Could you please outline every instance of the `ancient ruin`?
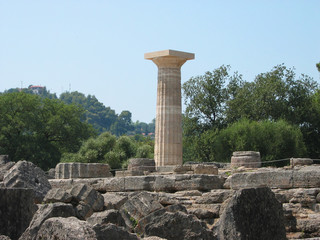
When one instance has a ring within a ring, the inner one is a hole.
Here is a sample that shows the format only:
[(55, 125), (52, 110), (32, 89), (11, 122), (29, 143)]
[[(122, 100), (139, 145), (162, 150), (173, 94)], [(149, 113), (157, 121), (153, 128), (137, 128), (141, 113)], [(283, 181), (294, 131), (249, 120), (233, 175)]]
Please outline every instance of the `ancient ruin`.
[(181, 95), (181, 72), (180, 70), (183, 64), (188, 60), (194, 59), (194, 54), (190, 53), (171, 50), (165, 50), (163, 51), (151, 52), (144, 55), (145, 59), (152, 60), (157, 65), (158, 69), (157, 105), (156, 110), (155, 144), (154, 157), (157, 167), (171, 166), (178, 165), (182, 165), (182, 118)]

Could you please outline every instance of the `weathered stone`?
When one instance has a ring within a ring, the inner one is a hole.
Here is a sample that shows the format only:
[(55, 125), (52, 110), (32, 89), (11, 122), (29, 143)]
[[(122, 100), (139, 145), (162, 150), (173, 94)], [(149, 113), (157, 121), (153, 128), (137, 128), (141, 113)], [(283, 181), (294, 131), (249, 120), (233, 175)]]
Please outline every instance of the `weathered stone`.
[(37, 235), (40, 228), (45, 221), (50, 218), (57, 217), (70, 217), (75, 216), (75, 212), (73, 207), (71, 204), (59, 203), (55, 203), (51, 204), (46, 204), (40, 205), (40, 206), (36, 213), (35, 213), (29, 226), (20, 238), (20, 240), (33, 240), (37, 238)]
[(277, 201), (273, 192), (268, 188), (252, 188), (250, 189), (242, 189), (236, 192), (236, 193), (230, 200), (218, 223), (217, 234), (218, 238), (222, 240), (225, 239), (269, 239), (286, 239), (286, 234), (285, 230), (283, 213), (281, 204)]
[(121, 195), (114, 193), (107, 193), (102, 195), (104, 198), (104, 205), (106, 209), (120, 209), (121, 206), (127, 201), (128, 197), (126, 196)]
[(197, 212), (198, 210), (196, 209), (205, 210), (211, 212), (213, 214), (213, 218), (219, 218), (220, 214), (220, 212), (221, 204), (193, 204), (188, 210), (189, 213)]
[(231, 167), (240, 167), (253, 168), (257, 168), (261, 167), (261, 161), (260, 154), (259, 152), (247, 151), (239, 151), (237, 152), (233, 152), (233, 156), (231, 158)]
[(142, 172), (146, 171), (153, 172), (156, 170), (155, 167), (155, 162), (153, 159), (141, 158), (134, 158), (129, 160), (128, 169), (128, 171), (138, 171)]
[(174, 167), (173, 172), (177, 174), (184, 174), (188, 172), (193, 172), (192, 166), (190, 165), (178, 165)]
[(163, 207), (157, 200), (153, 195), (147, 192), (141, 192), (133, 197), (128, 199), (126, 203), (121, 207), (121, 212), (129, 228), (130, 228), (134, 225), (132, 222), (133, 218), (136, 221), (157, 210), (163, 208)]
[(33, 163), (25, 161), (20, 161), (14, 165), (4, 176), (3, 182), (5, 187), (12, 188), (30, 188), (34, 190), (35, 194), (35, 202), (40, 203), (46, 194), (51, 188), (51, 186), (43, 170), (33, 164)]
[(311, 206), (316, 203), (316, 198), (317, 194), (319, 191), (319, 189), (298, 189), (294, 191), (292, 197), (289, 201), (291, 203), (299, 203), (304, 207), (308, 206), (309, 208), (313, 207)]
[(196, 200), (195, 203), (200, 204), (209, 204), (218, 203), (222, 203), (227, 199), (231, 197), (234, 193), (234, 191), (232, 190), (216, 189), (218, 190), (212, 190), (212, 191), (208, 193), (204, 193), (201, 197)]
[(72, 195), (65, 190), (58, 188), (54, 188), (50, 190), (49, 191), (46, 195), (43, 201), (45, 202), (43, 203), (52, 203), (57, 202), (70, 203), (72, 200)]
[(293, 188), (320, 188), (320, 166), (318, 165), (313, 165), (311, 166), (306, 166), (296, 171), (297, 170), (293, 170)]
[(102, 211), (104, 206), (104, 199), (102, 195), (98, 192), (89, 186), (84, 184), (78, 184), (70, 189), (68, 192), (73, 196), (73, 200), (75, 200), (79, 202), (77, 206), (77, 211), (78, 215), (77, 216), (82, 219), (85, 219), (91, 216), (93, 212), (100, 211)]
[(195, 190), (206, 191), (214, 189), (218, 189), (222, 187), (224, 179), (219, 176), (211, 175), (171, 175), (161, 176), (160, 175), (155, 178), (154, 186), (154, 190), (157, 191), (173, 192), (187, 190)]
[(47, 219), (42, 225), (38, 232), (37, 240), (43, 240), (41, 239), (52, 240), (77, 240), (81, 239), (88, 240), (97, 240), (96, 234), (90, 225), (90, 224), (85, 221), (82, 221), (74, 217), (63, 218), (61, 217), (52, 217), (54, 218)]
[(297, 219), (297, 227), (296, 225), (297, 231), (303, 232), (305, 237), (319, 237), (320, 235), (320, 215), (315, 215), (317, 216), (313, 217), (309, 215), (309, 217), (307, 218), (301, 219)]
[(194, 164), (196, 165), (191, 165), (192, 167), (192, 171), (193, 169), (194, 174), (207, 174), (218, 175), (218, 167), (214, 166), (216, 165), (200, 164)]
[(4, 235), (0, 235), (0, 240), (11, 240), (11, 238), (9, 238), (9, 237)]
[(108, 164), (96, 163), (60, 163), (56, 166), (55, 171), (55, 178), (58, 179), (79, 178), (97, 178), (108, 177), (112, 177), (112, 175), (110, 172), (110, 168)]
[(287, 189), (292, 188), (293, 184), (293, 174), (291, 170), (281, 170), (279, 171), (273, 171), (253, 172), (249, 172), (239, 173), (233, 174), (230, 178), (230, 184), (232, 189), (236, 190), (242, 188), (268, 187), (273, 188), (271, 187)]
[(110, 239), (119, 240), (138, 240), (139, 238), (134, 234), (128, 232), (122, 227), (117, 226), (113, 224), (109, 223), (110, 224), (102, 224), (104, 225), (98, 224), (94, 226), (93, 227), (97, 237), (97, 240), (112, 240)]
[(16, 188), (12, 189), (6, 188), (0, 188), (0, 235), (2, 234), (8, 236), (14, 240), (18, 239), (28, 226), (37, 207), (34, 203), (34, 191), (31, 189), (24, 189)]
[(9, 162), (10, 160), (8, 155), (0, 155), (0, 164), (5, 164)]
[(168, 240), (166, 239), (154, 236), (150, 236), (152, 237), (146, 237), (141, 240)]
[(202, 192), (201, 192), (198, 190), (185, 190), (183, 191), (179, 191), (175, 192), (175, 195), (180, 196), (202, 196)]
[(188, 210), (188, 214), (192, 214), (196, 216), (198, 219), (202, 220), (209, 219), (213, 219), (219, 217), (216, 214), (206, 209), (201, 209), (198, 208), (194, 209), (190, 209)]
[(291, 158), (290, 160), (290, 164), (292, 167), (296, 166), (300, 166), (309, 165), (313, 164), (313, 160), (309, 158)]
[(92, 225), (99, 224), (106, 224), (110, 223), (120, 226), (126, 227), (126, 225), (124, 220), (122, 216), (118, 210), (115, 210), (111, 209), (113, 210), (108, 210), (106, 211), (93, 213), (86, 221)]
[(46, 174), (48, 179), (55, 179), (55, 168), (52, 168), (48, 170)]
[(16, 164), (13, 162), (6, 162), (8, 163), (0, 164), (0, 181), (3, 181), (4, 176), (7, 172), (8, 170), (9, 172), (9, 168), (10, 169)]
[(144, 233), (144, 236), (158, 236), (170, 240), (182, 240), (186, 239), (190, 240), (207, 239), (213, 239), (212, 232), (206, 227), (205, 223), (200, 221), (192, 215), (189, 215), (179, 211), (174, 213), (160, 210), (151, 214), (151, 216), (146, 216), (147, 220), (145, 219), (140, 219), (138, 226), (135, 230), (138, 230)]

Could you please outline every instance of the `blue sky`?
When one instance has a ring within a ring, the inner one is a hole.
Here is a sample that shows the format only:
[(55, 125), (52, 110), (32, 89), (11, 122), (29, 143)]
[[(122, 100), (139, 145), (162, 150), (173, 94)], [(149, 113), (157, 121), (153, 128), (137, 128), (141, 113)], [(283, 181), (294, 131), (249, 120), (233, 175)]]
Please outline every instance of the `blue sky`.
[(257, 74), (271, 70), (273, 66), (283, 63), (288, 67), (295, 67), (298, 75), (302, 73), (309, 75), (319, 82), (320, 77), (314, 65), (320, 61), (320, 0), (261, 0), (257, 1), (235, 0), (224, 1), (212, 0), (174, 0), (134, 0), (121, 1), (93, 0), (57, 0), (53, 1), (33, 0), (17, 1), (0, 0), (0, 92), (10, 88), (33, 85), (41, 85), (58, 94), (69, 90), (94, 95), (102, 102), (113, 109), (119, 114), (123, 110), (130, 110), (134, 121), (150, 122), (155, 117), (157, 77), (157, 67), (150, 61), (144, 59), (144, 53), (161, 50), (171, 49), (195, 53), (195, 60), (189, 61), (182, 67), (182, 83), (194, 76), (201, 75), (222, 65), (231, 65), (231, 71), (239, 71), (245, 80), (252, 81)]

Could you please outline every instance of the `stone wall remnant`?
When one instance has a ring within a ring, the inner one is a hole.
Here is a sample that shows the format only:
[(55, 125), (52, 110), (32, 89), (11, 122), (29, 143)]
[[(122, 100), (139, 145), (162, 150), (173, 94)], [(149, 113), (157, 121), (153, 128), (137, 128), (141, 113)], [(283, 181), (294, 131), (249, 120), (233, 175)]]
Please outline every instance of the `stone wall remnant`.
[(0, 235), (2, 234), (8, 236), (13, 240), (17, 240), (29, 225), (33, 216), (37, 209), (37, 207), (34, 203), (34, 192), (32, 189), (14, 188), (0, 188)]
[(108, 164), (96, 163), (78, 163), (74, 162), (74, 163), (58, 163), (55, 169), (55, 178), (58, 179), (81, 178), (97, 178), (112, 177), (112, 175), (110, 172), (110, 168)]

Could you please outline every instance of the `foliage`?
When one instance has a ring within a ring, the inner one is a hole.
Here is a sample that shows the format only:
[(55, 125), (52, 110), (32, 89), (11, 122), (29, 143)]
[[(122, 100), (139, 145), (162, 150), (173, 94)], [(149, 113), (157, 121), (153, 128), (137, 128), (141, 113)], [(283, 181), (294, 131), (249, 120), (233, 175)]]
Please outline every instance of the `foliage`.
[(114, 111), (110, 107), (106, 107), (100, 102), (99, 102), (95, 96), (91, 95), (86, 96), (82, 93), (76, 92), (66, 92), (61, 94), (60, 97), (61, 100), (68, 104), (76, 104), (82, 106), (85, 110), (86, 121), (92, 125), (97, 131), (97, 132), (101, 133), (105, 131), (111, 131), (112, 127), (116, 122), (118, 117)]
[(117, 137), (113, 135), (109, 132), (105, 132), (95, 138), (91, 138), (83, 143), (80, 149), (77, 153), (67, 153), (63, 155), (61, 161), (64, 162), (80, 162), (95, 163), (93, 162), (108, 163), (112, 169), (118, 169), (122, 167), (126, 167), (128, 159), (135, 157), (147, 157), (152, 156), (153, 144), (154, 143), (147, 138), (138, 141), (131, 137), (125, 136)]
[(80, 143), (94, 133), (89, 125), (81, 121), (83, 110), (73, 105), (67, 105), (60, 101), (55, 99), (42, 98), (37, 95), (33, 95), (22, 92), (13, 92), (0, 95), (0, 154), (8, 154), (13, 161), (17, 161), (23, 159), (30, 161), (34, 163), (45, 170), (55, 166), (59, 161), (62, 153), (69, 152), (76, 152), (82, 144)]
[(317, 69), (320, 73), (320, 62), (316, 64)]
[[(319, 130), (320, 126), (319, 117), (320, 117), (319, 100), (319, 86), (314, 80), (306, 75), (296, 76), (294, 69), (289, 69), (283, 65), (279, 65), (274, 67), (271, 71), (257, 75), (253, 82), (242, 81), (242, 76), (237, 73), (229, 74), (230, 67), (223, 66), (211, 72), (207, 72), (202, 76), (192, 78), (183, 85), (186, 107), (183, 124), (184, 161), (201, 161), (226, 160), (228, 157), (217, 157), (217, 152), (215, 151), (217, 139), (227, 127), (245, 118), (251, 120), (248, 124), (248, 130), (253, 131), (252, 129), (259, 122), (269, 121), (271, 123), (277, 122), (283, 120), (289, 125), (299, 126), (298, 127), (302, 134), (305, 147), (301, 145), (301, 152), (297, 152), (293, 148), (291, 152), (283, 150), (289, 156), (304, 152), (306, 146), (307, 150), (306, 155), (310, 157), (319, 158), (320, 150)], [(245, 143), (249, 143), (248, 139), (237, 138), (238, 144), (231, 147), (238, 147)], [(249, 131), (242, 136), (250, 138)], [(274, 147), (283, 148), (274, 141)], [(254, 148), (255, 146), (251, 145), (246, 147)], [(228, 130), (225, 134), (232, 134)], [(274, 156), (281, 156), (277, 152)], [(265, 131), (260, 134), (267, 134)], [(221, 147), (228, 148), (222, 145)]]
[(216, 161), (230, 161), (233, 151), (259, 151), (263, 161), (288, 158), (289, 157), (302, 157), (306, 152), (302, 134), (299, 128), (289, 124), (282, 120), (275, 122), (269, 121), (267, 120), (259, 122), (243, 119), (222, 130), (217, 135), (213, 144), (214, 157)]

